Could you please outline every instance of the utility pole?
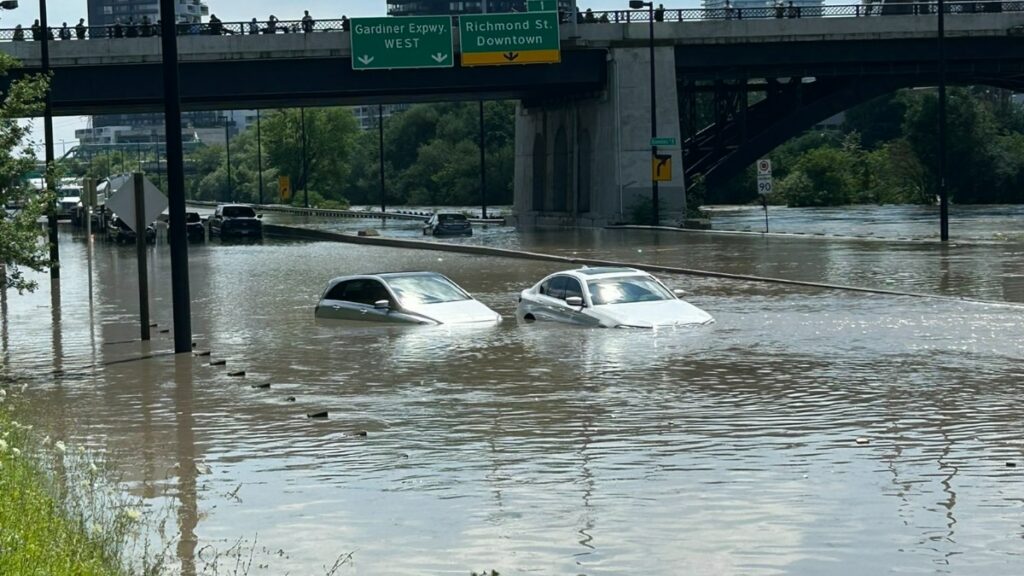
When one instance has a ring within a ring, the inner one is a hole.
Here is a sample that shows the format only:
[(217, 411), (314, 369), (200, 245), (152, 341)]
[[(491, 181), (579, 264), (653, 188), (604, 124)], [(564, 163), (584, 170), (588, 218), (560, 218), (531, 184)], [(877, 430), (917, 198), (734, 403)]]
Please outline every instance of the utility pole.
[(231, 173), (230, 139), (230, 120), (227, 115), (225, 119), (226, 155), (226, 174), (227, 178), (228, 200), (230, 202), (234, 202), (234, 198)]
[[(44, 108), (44, 129), (46, 170), (44, 176), (45, 189), (49, 192), (56, 192), (59, 183), (51, 181), (50, 172), (54, 165), (55, 160), (51, 95), (52, 90), (48, 90), (45, 97)], [(51, 280), (60, 280), (60, 268), (58, 223), (55, 203), (51, 203), (47, 212), (49, 255), (51, 263), (50, 272)], [(41, 47), (42, 75), (47, 78), (51, 73), (49, 53), (49, 31), (46, 0), (40, 0), (39, 10), (42, 32)]]
[(181, 120), (180, 81), (178, 63), (176, 0), (160, 0), (161, 32), (166, 135), (169, 208), (170, 219), (169, 236), (171, 256), (172, 292), (175, 352), (179, 354), (190, 352), (192, 347), (188, 266), (188, 247), (186, 230), (184, 176)]
[(260, 111), (258, 108), (256, 112), (257, 122), (257, 155), (258, 171), (259, 193), (259, 203), (261, 206), (264, 202), (264, 185), (262, 161), (261, 136), (261, 118)]
[(382, 215), (386, 210), (386, 187), (385, 172), (384, 149), (383, 105), (378, 103), (378, 124), (379, 146), (379, 171), (381, 194), (380, 198), (381, 202), (381, 209)]
[(940, 239), (944, 242), (949, 241), (949, 205), (948, 190), (946, 185), (947, 137), (947, 97), (946, 74), (945, 33), (945, 4), (944, 0), (938, 0), (938, 64), (939, 72), (938, 95), (938, 170), (940, 209)]
[(481, 99), (479, 102), (479, 134), (480, 190), (480, 197), (483, 219), (487, 219), (486, 178), (486, 166), (485, 162), (486, 156), (486, 142), (484, 108), (484, 103)]
[(308, 192), (308, 172), (307, 147), (306, 126), (305, 121), (304, 108), (300, 108), (301, 123), (302, 153), (302, 179), (304, 198), (304, 207), (308, 209), (309, 207)]

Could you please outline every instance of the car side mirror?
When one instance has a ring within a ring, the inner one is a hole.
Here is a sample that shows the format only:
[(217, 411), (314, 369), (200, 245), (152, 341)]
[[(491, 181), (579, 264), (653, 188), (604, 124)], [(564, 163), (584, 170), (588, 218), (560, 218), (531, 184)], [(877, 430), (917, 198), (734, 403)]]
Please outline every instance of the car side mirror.
[(566, 304), (572, 307), (580, 307), (580, 308), (584, 306), (584, 302), (582, 297), (577, 296), (573, 296), (565, 299)]
[(681, 298), (686, 295), (686, 291), (682, 289), (675, 289), (674, 288), (673, 293), (677, 298)]
[(388, 300), (384, 299), (383, 300), (379, 300), (374, 303), (374, 308), (380, 310), (386, 310), (390, 309), (390, 304)]

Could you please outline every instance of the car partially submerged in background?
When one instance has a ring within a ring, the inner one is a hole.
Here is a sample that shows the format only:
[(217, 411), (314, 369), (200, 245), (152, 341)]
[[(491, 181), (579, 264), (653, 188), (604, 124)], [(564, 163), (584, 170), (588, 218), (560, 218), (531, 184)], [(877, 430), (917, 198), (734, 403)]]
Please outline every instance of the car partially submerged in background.
[(496, 323), (501, 321), (500, 315), (475, 299), (468, 293), (444, 275), (431, 272), (400, 272), (338, 277), (329, 282), (315, 310), (315, 318), (322, 319), (427, 325)]
[(671, 291), (655, 277), (640, 270), (629, 268), (600, 267), (563, 271), (550, 275), (520, 294), (517, 309), (517, 319), (525, 321), (551, 321), (586, 326), (616, 328), (650, 328), (708, 324), (714, 321), (710, 314), (681, 299), (682, 291)]
[(262, 215), (258, 215), (253, 207), (242, 204), (226, 204), (217, 206), (214, 215), (209, 219), (210, 237), (231, 238), (262, 238)]
[(424, 235), (443, 236), (472, 236), (473, 232), (471, 223), (465, 215), (460, 213), (435, 213), (427, 221), (423, 229)]

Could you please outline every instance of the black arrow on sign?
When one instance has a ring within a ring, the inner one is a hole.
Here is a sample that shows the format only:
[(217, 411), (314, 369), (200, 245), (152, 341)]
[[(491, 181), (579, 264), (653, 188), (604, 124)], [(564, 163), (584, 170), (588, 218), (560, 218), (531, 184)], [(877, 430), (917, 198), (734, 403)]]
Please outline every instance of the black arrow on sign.
[(656, 158), (658, 162), (656, 170), (658, 177), (661, 177), (663, 168), (667, 167), (667, 165), (671, 160), (671, 155), (665, 155), (657, 154)]
[(508, 61), (513, 61), (517, 59), (519, 55), (518, 53), (514, 52), (510, 52), (505, 54), (504, 53), (504, 58)]

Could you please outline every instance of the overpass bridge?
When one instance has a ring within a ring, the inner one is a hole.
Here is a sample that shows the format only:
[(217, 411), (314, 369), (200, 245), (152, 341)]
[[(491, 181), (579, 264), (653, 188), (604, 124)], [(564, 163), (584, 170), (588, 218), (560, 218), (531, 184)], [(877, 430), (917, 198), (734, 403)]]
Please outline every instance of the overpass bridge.
[[(515, 218), (522, 224), (600, 224), (627, 219), (633, 205), (650, 195), (649, 29), (645, 11), (596, 13), (593, 22), (562, 25), (562, 63), (548, 65), (353, 72), (349, 34), (338, 21), (321, 21), (313, 34), (186, 34), (180, 38), (183, 107), (187, 110), (260, 108), (512, 98), (520, 102), (516, 119)], [(659, 136), (676, 138), (683, 145), (667, 152), (687, 170), (662, 186), (666, 221), (684, 211), (686, 181), (701, 173), (712, 190), (787, 139), (856, 104), (899, 88), (935, 85), (938, 73), (934, 5), (925, 4), (876, 5), (870, 13), (861, 5), (823, 7), (821, 12), (789, 17), (772, 9), (736, 10), (667, 10), (655, 27)], [(52, 42), (53, 106), (57, 115), (116, 113), (163, 110), (159, 38), (105, 38)], [(946, 26), (949, 82), (1024, 89), (1024, 2), (950, 2)], [(0, 42), (0, 48), (26, 65), (12, 77), (39, 69), (39, 42)], [(714, 106), (709, 118), (698, 109), (697, 98), (710, 96)], [(245, 24), (225, 24), (243, 32)]]

